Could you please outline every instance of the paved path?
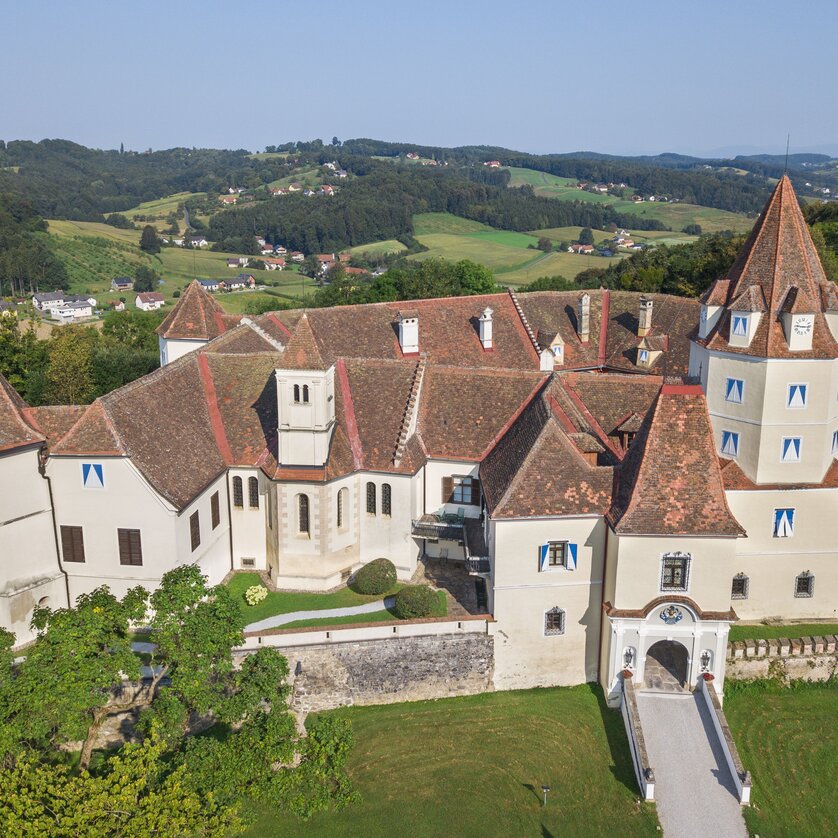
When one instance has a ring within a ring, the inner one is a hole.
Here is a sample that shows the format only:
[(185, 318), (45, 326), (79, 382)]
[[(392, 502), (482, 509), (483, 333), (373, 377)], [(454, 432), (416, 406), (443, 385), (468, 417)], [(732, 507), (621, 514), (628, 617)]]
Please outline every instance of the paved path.
[(274, 616), (250, 624), (245, 627), (245, 631), (258, 631), (271, 628), (280, 627), (286, 624), (302, 620), (339, 617), (378, 612), (391, 607), (396, 599), (393, 595), (383, 599), (362, 605), (339, 608), (302, 611), (293, 612)]
[(665, 838), (746, 838), (747, 832), (735, 788), (720, 745), (713, 729), (711, 717), (701, 694), (659, 694), (640, 691), (636, 697), (650, 762), (655, 774), (655, 794), (657, 811)]

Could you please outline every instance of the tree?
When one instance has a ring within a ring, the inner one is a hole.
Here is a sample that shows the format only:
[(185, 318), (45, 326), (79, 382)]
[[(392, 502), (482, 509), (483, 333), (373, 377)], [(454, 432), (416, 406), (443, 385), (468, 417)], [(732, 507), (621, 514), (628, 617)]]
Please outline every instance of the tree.
[(684, 226), (683, 230), (682, 230), (684, 234), (698, 236), (702, 235), (702, 229), (700, 225), (696, 223), (692, 223)]
[(590, 227), (585, 227), (581, 229), (578, 240), (579, 244), (586, 245), (594, 245), (594, 238), (593, 233)]
[(86, 404), (94, 397), (93, 354), (98, 338), (98, 332), (91, 327), (75, 325), (66, 325), (54, 330), (48, 343), (49, 360), (46, 375), (46, 396), (51, 404)]
[(134, 292), (149, 292), (156, 289), (160, 277), (158, 273), (152, 269), (144, 265), (140, 265), (135, 269), (133, 288)]
[(333, 136), (331, 143), (332, 147), (339, 147), (341, 144), (337, 136)]
[(540, 277), (528, 285), (521, 286), (518, 290), (524, 293), (534, 291), (560, 291), (575, 290), (578, 286), (573, 282), (559, 275), (549, 276)]
[(143, 229), (140, 240), (140, 249), (147, 253), (154, 254), (159, 252), (161, 248), (159, 239), (156, 231), (154, 227), (150, 225), (146, 225)]
[(553, 247), (552, 241), (546, 237), (539, 237), (537, 245), (537, 249), (547, 253), (552, 251)]

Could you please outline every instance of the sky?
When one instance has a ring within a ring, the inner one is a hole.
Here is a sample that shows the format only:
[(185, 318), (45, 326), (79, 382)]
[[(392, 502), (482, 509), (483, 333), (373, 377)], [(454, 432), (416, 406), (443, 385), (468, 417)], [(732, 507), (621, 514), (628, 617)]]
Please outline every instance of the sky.
[(461, 0), (411, 2), (218, 0), (126, 3), (119, 0), (0, 0), (4, 48), (0, 52), (0, 139), (64, 138), (97, 148), (157, 149), (175, 146), (260, 149), (292, 140), (364, 137), (442, 146), (485, 144), (538, 153), (586, 150), (623, 154), (674, 152), (698, 154), (782, 152), (790, 132), (792, 150), (838, 154), (838, 112), (835, 83), (838, 48), (838, 1), (736, 0), (601, 2)]

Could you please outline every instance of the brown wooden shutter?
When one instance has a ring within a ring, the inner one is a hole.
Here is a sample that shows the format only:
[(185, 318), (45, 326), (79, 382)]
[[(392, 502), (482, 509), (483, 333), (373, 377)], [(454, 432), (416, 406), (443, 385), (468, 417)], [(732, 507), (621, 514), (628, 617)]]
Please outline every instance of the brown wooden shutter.
[(197, 511), (190, 516), (190, 528), (191, 548), (193, 552), (200, 544), (200, 527), (199, 512)]
[(453, 503), (453, 477), (442, 477), (442, 503)]
[(126, 529), (118, 528), (118, 544), (119, 548), (120, 564), (142, 566), (142, 554), (140, 530), (136, 529)]
[(471, 485), (472, 483), (471, 501), (472, 505), (480, 506), (480, 481), (476, 478), (472, 478)]
[(220, 523), (220, 514), (219, 493), (215, 492), (211, 497), (211, 516), (212, 530), (218, 527)]
[(84, 563), (85, 559), (83, 539), (83, 529), (79, 526), (64, 526), (62, 525), (60, 529), (61, 533), (62, 551), (64, 562), (73, 562)]

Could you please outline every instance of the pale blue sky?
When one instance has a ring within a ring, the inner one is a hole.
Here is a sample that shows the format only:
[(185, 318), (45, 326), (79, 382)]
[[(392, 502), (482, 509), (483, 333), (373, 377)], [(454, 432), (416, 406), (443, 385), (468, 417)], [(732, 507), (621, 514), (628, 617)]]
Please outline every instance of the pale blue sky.
[(835, 85), (838, 48), (838, 1), (740, 0), (689, 2), (579, 2), (527, 0), (518, 3), (357, 0), (353, 3), (249, 0), (127, 3), (119, 0), (0, 0), (0, 139), (62, 137), (96, 147), (159, 148), (181, 145), (256, 149), (294, 139), (368, 137), (438, 145), (490, 144), (537, 152), (592, 150), (619, 153), (709, 153), (720, 149), (781, 151), (790, 130), (792, 151), (829, 149), (838, 155), (838, 114)]

